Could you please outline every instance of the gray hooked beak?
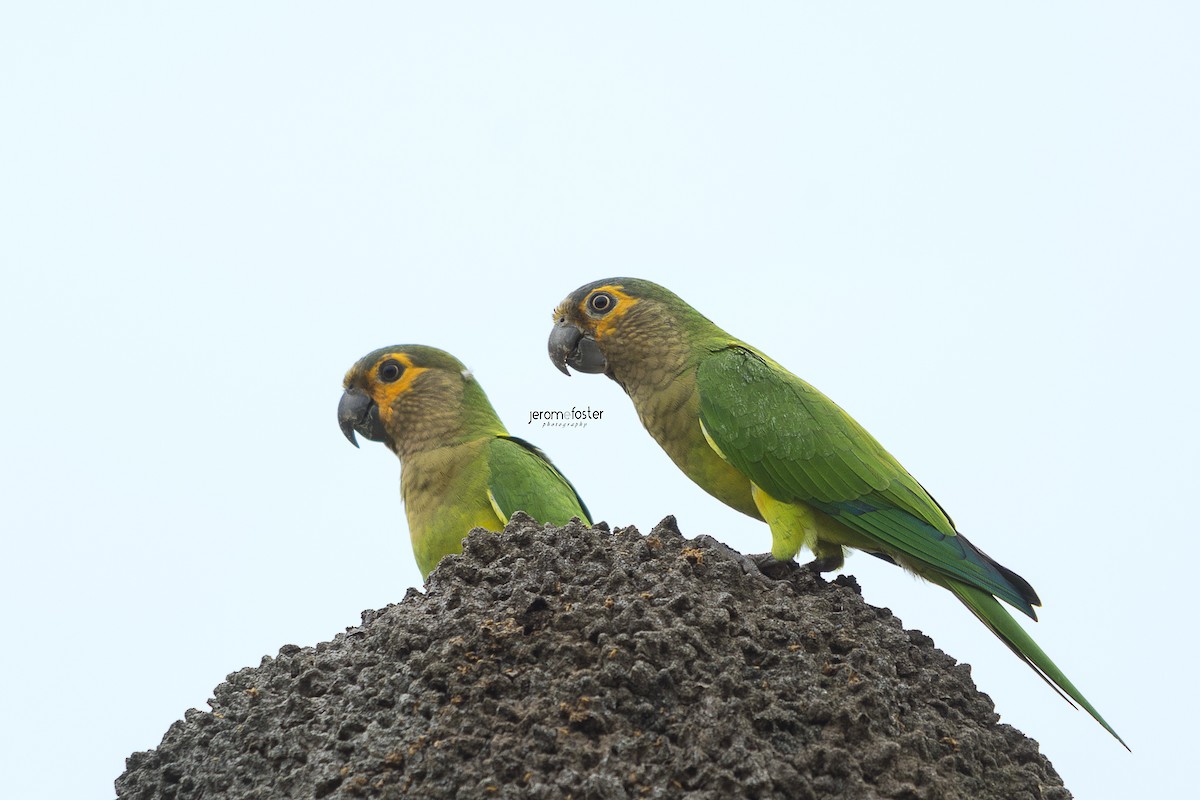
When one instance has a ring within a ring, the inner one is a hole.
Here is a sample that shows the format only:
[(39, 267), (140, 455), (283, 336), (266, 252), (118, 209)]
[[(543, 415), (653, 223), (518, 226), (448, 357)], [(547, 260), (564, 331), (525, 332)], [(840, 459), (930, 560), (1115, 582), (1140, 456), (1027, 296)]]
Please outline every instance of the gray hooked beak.
[(593, 338), (584, 335), (580, 329), (564, 321), (560, 321), (554, 327), (549, 337), (548, 346), (550, 360), (560, 371), (569, 376), (567, 365), (573, 367), (576, 371), (586, 373), (602, 373), (606, 371), (607, 365), (606, 359)]
[(369, 396), (355, 389), (347, 389), (343, 394), (338, 405), (338, 417), (339, 427), (350, 443), (357, 447), (359, 446), (355, 436), (355, 430), (370, 441), (385, 441), (385, 433), (377, 406)]

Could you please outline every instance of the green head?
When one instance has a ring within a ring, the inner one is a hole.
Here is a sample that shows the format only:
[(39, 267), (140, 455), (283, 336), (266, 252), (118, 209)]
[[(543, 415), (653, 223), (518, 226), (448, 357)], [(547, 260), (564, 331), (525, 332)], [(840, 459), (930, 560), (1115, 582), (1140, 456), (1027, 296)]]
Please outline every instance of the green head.
[(339, 426), (349, 441), (357, 447), (356, 432), (369, 440), (383, 442), (402, 458), (408, 453), (440, 447), (485, 435), (504, 433), (504, 429), (486, 396), (470, 372), (457, 358), (437, 348), (410, 344), (380, 348), (359, 359), (344, 376), (344, 391), (338, 406)]

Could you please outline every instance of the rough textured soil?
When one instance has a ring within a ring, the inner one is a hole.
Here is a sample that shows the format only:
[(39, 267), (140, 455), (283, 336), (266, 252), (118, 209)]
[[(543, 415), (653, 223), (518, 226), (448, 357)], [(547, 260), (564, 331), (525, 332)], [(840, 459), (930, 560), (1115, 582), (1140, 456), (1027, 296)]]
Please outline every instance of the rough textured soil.
[(430, 577), (425, 595), (411, 590), (401, 603), (363, 614), (363, 624), (313, 648), (283, 647), (278, 656), (230, 675), (215, 691), (211, 714), (193, 710), (169, 729), (157, 750), (133, 754), (116, 786), (120, 798), (577, 798), (944, 798), (1013, 800), (1072, 797), (1033, 741), (998, 720), (989, 698), (976, 690), (969, 673), (919, 632), (905, 631), (889, 611), (864, 604), (851, 577), (829, 583), (801, 568), (787, 567), (779, 581), (763, 576), (748, 560), (707, 537), (686, 541), (669, 517), (645, 537), (632, 528), (541, 527), (519, 514), (503, 535), (473, 534), (462, 557), (447, 558)]

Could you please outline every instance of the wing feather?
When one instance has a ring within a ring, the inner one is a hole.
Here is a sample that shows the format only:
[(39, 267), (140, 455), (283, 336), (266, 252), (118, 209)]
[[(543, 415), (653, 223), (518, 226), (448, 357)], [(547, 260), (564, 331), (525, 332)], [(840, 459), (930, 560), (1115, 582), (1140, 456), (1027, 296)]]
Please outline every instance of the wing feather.
[(562, 525), (575, 516), (591, 525), (590, 515), (583, 501), (569, 480), (560, 472), (540, 449), (518, 437), (498, 436), (488, 446), (489, 477), (488, 488), (504, 519), (508, 520), (519, 509), (541, 522)]
[(752, 349), (738, 344), (716, 351), (702, 361), (698, 374), (701, 424), (731, 464), (771, 496), (785, 502), (805, 502), (879, 543), (881, 552), (909, 563), (915, 562), (988, 591), (1032, 617), (1036, 597), (1026, 583), (1010, 581), (1006, 571), (956, 533), (952, 522), (932, 497), (865, 429), (819, 391)]

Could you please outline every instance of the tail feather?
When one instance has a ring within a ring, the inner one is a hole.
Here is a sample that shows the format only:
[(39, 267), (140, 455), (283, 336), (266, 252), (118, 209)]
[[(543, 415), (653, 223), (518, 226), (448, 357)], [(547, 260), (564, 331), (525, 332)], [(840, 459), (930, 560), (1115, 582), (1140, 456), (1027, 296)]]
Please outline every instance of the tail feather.
[[(982, 551), (972, 543), (970, 547), (980, 556), (1000, 573), (1012, 586), (1019, 596), (1031, 606), (1042, 606), (1041, 602), (1036, 592), (1027, 580), (1012, 570), (1002, 565)], [(1036, 614), (1030, 612), (1033, 610), (1017, 607), (1036, 621)]]
[(939, 582), (956, 595), (978, 619), (982, 622), (1023, 661), (1028, 665), (1060, 695), (1072, 705), (1078, 704), (1129, 751), (1129, 747), (1125, 742), (1028, 634), (991, 594), (970, 585), (948, 578), (943, 577)]

